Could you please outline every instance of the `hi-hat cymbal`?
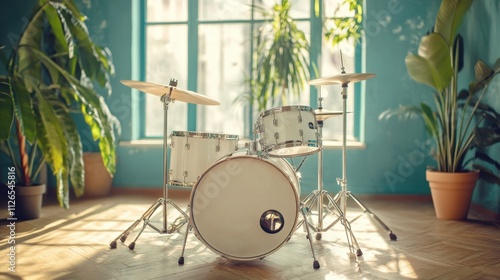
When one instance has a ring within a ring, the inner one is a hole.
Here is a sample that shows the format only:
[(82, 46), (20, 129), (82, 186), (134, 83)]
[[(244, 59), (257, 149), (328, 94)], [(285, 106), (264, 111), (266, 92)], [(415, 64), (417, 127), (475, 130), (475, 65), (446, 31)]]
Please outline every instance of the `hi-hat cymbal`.
[[(314, 112), (315, 117), (317, 121), (323, 121), (331, 117), (344, 115), (342, 111), (331, 111), (323, 109), (315, 109)], [(347, 113), (349, 113), (348, 111)]]
[(315, 79), (308, 82), (308, 84), (313, 85), (324, 85), (341, 84), (345, 84), (357, 82), (369, 79), (377, 75), (369, 73), (343, 73), (341, 74), (335, 75), (333, 76)]
[[(205, 105), (220, 105), (219, 102), (200, 94), (191, 91), (180, 89), (176, 87), (172, 87), (172, 91), (170, 97), (171, 99), (185, 102), (189, 103)], [(156, 84), (148, 82), (127, 80), (122, 80), (121, 83), (127, 86), (132, 88), (137, 89), (143, 92), (153, 94), (153, 95), (162, 96), (170, 92), (171, 86)]]

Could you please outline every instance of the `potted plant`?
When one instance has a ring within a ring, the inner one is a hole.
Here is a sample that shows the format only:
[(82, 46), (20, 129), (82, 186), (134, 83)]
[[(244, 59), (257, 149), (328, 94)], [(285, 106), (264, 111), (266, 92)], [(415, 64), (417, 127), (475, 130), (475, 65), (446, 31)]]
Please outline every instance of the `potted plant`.
[(71, 0), (38, 0), (33, 13), (8, 58), (4, 58), (7, 74), (0, 77), (0, 109), (2, 120), (0, 124), (0, 139), (2, 143), (2, 150), (10, 157), (16, 173), (16, 196), (23, 189), (36, 184), (36, 179), (39, 171), (45, 163), (50, 169), (55, 177), (57, 198), (61, 207), (69, 208), (69, 189), (71, 185), (77, 197), (84, 193), (84, 169), (81, 140), (77, 126), (71, 114), (77, 112), (82, 115), (91, 132), (93, 138), (98, 144), (106, 167), (110, 174), (115, 173), (115, 159), (116, 133), (119, 133), (119, 122), (110, 112), (103, 98), (93, 89), (95, 83), (111, 92), (109, 77), (113, 74), (114, 70), (109, 51), (96, 45), (91, 39), (84, 21), (85, 17)]
[(286, 104), (287, 98), (291, 95), (298, 96), (303, 88), (309, 76), (309, 63), (308, 56), (310, 45), (303, 31), (299, 29), (296, 23), (290, 15), (291, 4), (289, 0), (281, 0), (281, 3), (276, 3), (271, 9), (261, 6), (253, 6), (260, 12), (266, 21), (258, 30), (256, 38), (256, 47), (254, 53), (254, 61), (251, 79), (249, 79), (250, 87), (250, 93), (245, 100), (256, 105), (259, 111), (267, 109), (271, 106), (282, 105)]
[(429, 183), (437, 218), (446, 219), (466, 219), (474, 187), (479, 176), (490, 182), (500, 184), (500, 177), (498, 177), (498, 163), (486, 153), (482, 149), (500, 141), (500, 115), (482, 101), (485, 94), (499, 94), (488, 90), (488, 83), (500, 70), (500, 59), (492, 69), (480, 60), (475, 65), (476, 82), (471, 83), (468, 90), (458, 91), (458, 73), (462, 67), (463, 39), (457, 32), (464, 15), (471, 5), (472, 0), (443, 0), (439, 9), (433, 32), (424, 36), (421, 40), (417, 54), (409, 54), (405, 60), (409, 75), (413, 80), (427, 85), (433, 88), (434, 108), (424, 102), (417, 106), (402, 106), (395, 110), (389, 110), (381, 114), (381, 118), (388, 117), (396, 114), (408, 116), (414, 114), (423, 118), (427, 132), (434, 141), (434, 148), (432, 152), (437, 164), (435, 168), (427, 170), (426, 177)]

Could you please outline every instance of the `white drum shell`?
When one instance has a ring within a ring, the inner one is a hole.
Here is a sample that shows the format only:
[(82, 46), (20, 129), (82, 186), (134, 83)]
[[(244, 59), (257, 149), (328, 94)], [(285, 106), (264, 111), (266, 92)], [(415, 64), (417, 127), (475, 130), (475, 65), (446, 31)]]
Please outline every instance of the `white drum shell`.
[(284, 106), (271, 109), (264, 112), (259, 116), (258, 123), (259, 140), (263, 151), (268, 153), (271, 157), (290, 157), (307, 155), (315, 153), (319, 151), (320, 147), (319, 135), (317, 129), (317, 122), (312, 108), (307, 106)]
[(193, 132), (184, 132), (174, 131), (171, 135), (171, 142), (170, 165), (169, 184), (176, 186), (193, 187), (199, 176), (209, 167), (219, 159), (226, 155), (235, 152), (238, 148), (238, 136), (235, 135)]
[[(290, 237), (296, 225), (299, 212), (299, 198), (300, 188), (298, 180), (292, 167), (285, 160), (277, 158), (262, 159), (256, 156), (237, 153), (220, 160), (209, 168), (200, 178), (191, 192), (190, 211), (191, 221), (196, 235), (202, 243), (214, 252), (228, 259), (245, 260), (260, 259), (278, 250)], [(268, 210), (275, 210), (282, 214), (284, 221), (283, 226), (280, 231), (273, 233), (267, 233), (261, 228), (260, 219), (263, 213)]]

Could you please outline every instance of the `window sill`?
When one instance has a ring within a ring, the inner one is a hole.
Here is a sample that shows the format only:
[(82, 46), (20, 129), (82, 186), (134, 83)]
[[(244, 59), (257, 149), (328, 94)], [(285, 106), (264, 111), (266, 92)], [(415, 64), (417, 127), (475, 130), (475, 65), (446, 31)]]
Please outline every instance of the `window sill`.
[[(124, 147), (162, 147), (163, 143), (163, 139), (138, 139), (140, 140), (122, 141), (120, 142), (119, 146)], [(342, 142), (334, 140), (323, 140), (323, 148), (328, 149), (342, 149)], [(346, 141), (346, 147), (350, 149), (365, 149), (367, 145), (363, 142), (355, 141)], [(248, 139), (239, 139), (239, 147), (244, 147), (246, 142), (247, 144), (250, 140)], [(170, 145), (170, 139), (166, 141)]]

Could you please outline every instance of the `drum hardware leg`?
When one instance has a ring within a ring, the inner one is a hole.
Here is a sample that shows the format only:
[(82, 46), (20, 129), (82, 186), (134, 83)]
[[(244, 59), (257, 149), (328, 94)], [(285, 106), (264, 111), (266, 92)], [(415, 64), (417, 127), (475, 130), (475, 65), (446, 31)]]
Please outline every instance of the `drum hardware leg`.
[(138, 219), (128, 228), (126, 230), (110, 243), (110, 247), (111, 249), (115, 249), (117, 245), (117, 240), (120, 239), (120, 241), (125, 242), (128, 236), (137, 226), (141, 221), (144, 221), (144, 227), (151, 216), (154, 212), (162, 203), (162, 199), (160, 198), (144, 212), (142, 216)]
[(368, 213), (388, 234), (391, 241), (396, 241), (397, 237), (387, 225), (374, 213), (363, 203), (355, 196), (350, 192), (348, 192), (344, 195), (348, 198), (351, 198), (363, 211), (363, 213), (354, 218), (350, 221), (351, 223), (358, 219), (361, 216), (366, 213)]
[[(342, 179), (337, 179), (337, 183), (341, 186), (341, 190), (335, 197), (335, 201), (340, 202), (340, 206), (346, 218), (347, 216), (347, 203), (348, 197), (352, 199), (363, 209), (365, 213), (368, 212), (389, 234), (390, 240), (394, 241), (397, 240), (397, 236), (389, 229), (387, 225), (372, 212), (348, 191), (347, 192), (346, 159), (346, 115), (347, 91), (348, 83), (342, 85), (342, 92), (341, 92), (343, 103), (343, 128), (342, 151)], [(342, 71), (343, 75), (346, 72)]]
[[(317, 231), (316, 238), (317, 240), (321, 240), (322, 237), (321, 232), (325, 231), (323, 228), (323, 220), (328, 213), (324, 213), (324, 199), (325, 195), (329, 200), (332, 200), (328, 192), (323, 189), (323, 151), (321, 148), (318, 154), (318, 189), (309, 194), (302, 202), (307, 206), (308, 211), (313, 208), (314, 205), (316, 205), (316, 209), (318, 213), (317, 227), (312, 226)], [(323, 121), (319, 120), (318, 123), (318, 133), (322, 138), (322, 133)]]
[(315, 269), (319, 269), (320, 267), (320, 265), (316, 258), (314, 250), (312, 243), (310, 231), (309, 226), (306, 215), (307, 210), (305, 206), (304, 208), (304, 205), (301, 205), (300, 210), (303, 216), (303, 221), (307, 221), (306, 222), (304, 222), (307, 232), (307, 235), (311, 249), (313, 257), (313, 268)]
[(177, 217), (167, 230), (166, 233), (170, 233), (179, 232), (179, 229), (185, 224), (189, 221), (189, 216), (185, 213), (189, 211), (189, 206), (188, 206), (186, 211), (184, 211), (179, 207), (171, 200), (168, 200), (165, 202), (173, 206), (181, 215), (182, 216)]
[[(352, 231), (350, 224), (345, 215), (345, 211), (340, 208), (336, 202), (336, 199), (340, 197), (337, 193), (334, 199), (328, 192), (323, 189), (323, 151), (321, 148), (318, 154), (318, 189), (314, 191), (305, 198), (303, 203), (307, 206), (308, 212), (315, 204), (318, 214), (318, 219), (316, 229), (316, 240), (321, 240), (322, 236), (322, 232), (325, 232), (332, 228), (336, 223), (340, 221), (344, 228), (349, 249), (349, 256), (361, 256), (362, 252)], [(331, 210), (336, 210), (337, 217), (331, 224), (324, 228), (324, 219), (327, 215), (336, 214)], [(318, 133), (322, 141), (322, 136), (323, 120), (318, 120)], [(345, 162), (345, 132), (344, 134), (343, 164)], [(346, 131), (345, 126), (345, 98), (344, 101), (344, 132)], [(320, 96), (319, 104), (319, 108), (323, 108), (321, 104), (322, 99)], [(325, 198), (327, 199), (329, 205), (325, 205)], [(343, 172), (345, 179), (345, 165), (344, 165)], [(324, 213), (325, 207), (327, 212), (328, 213)], [(341, 181), (346, 183), (346, 180)]]
[[(297, 168), (295, 168), (295, 172), (298, 172), (302, 166), (304, 162), (305, 162), (308, 157), (309, 156), (307, 156), (303, 157), (303, 158), (299, 164)], [(293, 166), (293, 159), (291, 159), (292, 163)]]
[[(120, 241), (125, 242), (130, 233), (134, 230), (141, 221), (143, 222), (143, 226), (140, 231), (132, 242), (128, 246), (130, 250), (134, 250), (136, 242), (146, 227), (148, 226), (150, 227), (159, 233), (166, 233), (170, 234), (175, 232), (187, 222), (187, 215), (176, 205), (170, 200), (164, 200), (163, 198), (159, 198), (156, 202), (147, 209), (142, 216), (138, 219), (128, 228), (114, 240), (110, 244), (110, 249), (115, 249), (117, 246), (117, 240), (120, 239)], [(165, 231), (158, 228), (152, 224), (150, 222), (151, 217), (157, 209), (161, 206), (168, 204), (172, 204), (180, 213), (181, 211), (182, 216), (178, 217), (170, 227), (170, 228)]]
[(336, 222), (340, 221), (341, 223), (344, 227), (348, 244), (350, 251), (351, 256), (355, 255), (357, 256), (361, 256), (362, 252), (356, 239), (352, 231), (350, 223), (344, 213), (335, 201), (330, 197), (329, 196), (330, 201), (329, 205), (333, 206), (338, 212), (339, 218), (326, 228), (327, 230), (331, 228)]
[(181, 257), (179, 257), (178, 262), (179, 265), (183, 265), (184, 263), (184, 254), (187, 241), (187, 239), (191, 226), (189, 219), (186, 227), (186, 231), (184, 237), (184, 241), (181, 253)]
[[(164, 125), (163, 148), (163, 184), (162, 188), (163, 192), (163, 196), (147, 209), (140, 219), (136, 220), (131, 226), (110, 243), (110, 248), (112, 249), (116, 248), (116, 242), (119, 238), (123, 243), (134, 228), (142, 221), (144, 222), (143, 226), (133, 242), (128, 246), (131, 251), (135, 248), (135, 243), (146, 227), (147, 225), (159, 233), (165, 233), (169, 234), (177, 230), (182, 226), (185, 222), (172, 225), (170, 228), (167, 228), (167, 204), (171, 205), (184, 216), (185, 219), (188, 219), (187, 214), (176, 205), (172, 200), (168, 199), (169, 168), (168, 161), (168, 146), (167, 142), (168, 134), (167, 136), (168, 126), (168, 109), (169, 103), (175, 101), (170, 98), (173, 88), (177, 86), (177, 80), (171, 79), (169, 86), (169, 92), (164, 94), (161, 98), (164, 110)], [(150, 223), (150, 219), (153, 214), (162, 205), (163, 223), (162, 229), (159, 229)]]

